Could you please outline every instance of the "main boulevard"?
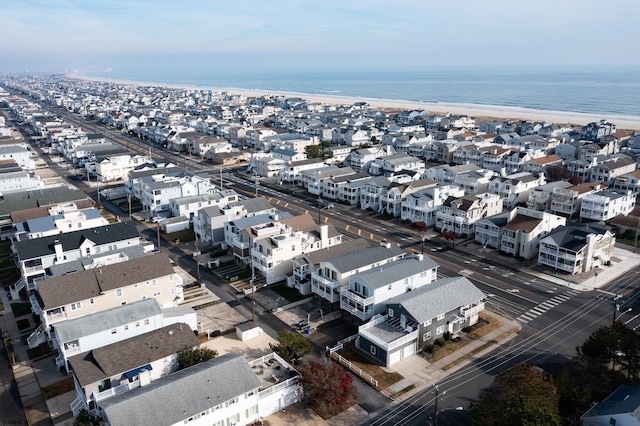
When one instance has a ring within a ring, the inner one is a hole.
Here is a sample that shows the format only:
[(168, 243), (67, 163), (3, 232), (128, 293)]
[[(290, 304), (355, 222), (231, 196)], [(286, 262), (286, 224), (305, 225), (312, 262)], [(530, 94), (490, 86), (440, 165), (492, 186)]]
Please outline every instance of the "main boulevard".
[[(397, 244), (404, 249), (429, 255), (440, 264), (440, 276), (464, 275), (489, 296), (486, 305), (508, 317), (520, 320), (522, 331), (507, 344), (463, 365), (438, 383), (440, 415), (443, 421), (465, 415), (465, 409), (481, 390), (491, 383), (496, 373), (517, 363), (527, 362), (539, 365), (557, 363), (575, 356), (575, 350), (595, 329), (612, 323), (615, 306), (613, 295), (620, 294), (618, 318), (632, 328), (640, 325), (640, 305), (636, 289), (640, 265), (599, 287), (602, 291), (585, 291), (553, 283), (534, 273), (518, 260), (482, 250), (473, 243), (457, 242), (455, 248), (431, 230), (425, 235), (398, 220), (379, 220), (373, 212), (363, 211), (358, 208), (336, 204), (333, 209), (318, 209), (316, 199), (293, 189), (253, 181), (244, 176), (239, 169), (219, 169), (207, 163), (165, 151), (115, 130), (84, 121), (62, 109), (54, 109), (55, 113), (91, 132), (98, 132), (134, 151), (150, 153), (159, 161), (170, 161), (187, 169), (205, 171), (218, 174), (224, 185), (246, 196), (260, 195), (266, 197), (278, 209), (296, 214), (310, 213), (322, 222), (331, 224), (347, 238), (361, 237), (376, 241), (384, 240)], [(432, 418), (435, 395), (434, 383), (415, 391), (402, 402), (391, 403), (364, 385), (359, 385), (360, 405), (370, 413), (365, 424), (380, 425), (423, 425)], [(219, 281), (207, 271), (203, 271), (206, 285), (226, 302), (231, 302), (243, 313), (250, 316), (249, 302)], [(261, 311), (258, 320), (272, 337), (284, 326), (274, 315)], [(165, 248), (180, 265), (195, 275), (195, 262), (175, 247)], [(155, 241), (155, 230), (139, 223), (142, 233)], [(76, 185), (96, 197), (95, 188), (87, 186), (86, 182), (76, 181)], [(354, 329), (346, 320), (335, 326), (335, 330)], [(125, 212), (113, 211), (122, 216)], [(110, 209), (118, 208), (107, 204)]]

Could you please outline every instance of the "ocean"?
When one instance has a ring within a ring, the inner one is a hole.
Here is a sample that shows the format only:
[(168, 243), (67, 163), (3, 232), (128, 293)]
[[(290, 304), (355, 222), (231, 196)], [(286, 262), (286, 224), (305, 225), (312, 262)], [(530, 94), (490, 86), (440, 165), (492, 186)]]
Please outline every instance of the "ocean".
[(201, 87), (258, 90), (268, 92), (291, 92), (303, 94), (330, 95), (360, 98), (386, 99), (514, 108), (524, 108), (536, 110), (586, 113), (612, 117), (640, 118), (640, 67), (530, 67), (478, 68), (468, 67), (437, 67), (421, 70), (318, 70), (302, 69), (274, 70), (262, 69), (240, 70), (188, 69), (153, 67), (142, 69), (86, 73), (93, 77), (171, 84), (193, 85)]

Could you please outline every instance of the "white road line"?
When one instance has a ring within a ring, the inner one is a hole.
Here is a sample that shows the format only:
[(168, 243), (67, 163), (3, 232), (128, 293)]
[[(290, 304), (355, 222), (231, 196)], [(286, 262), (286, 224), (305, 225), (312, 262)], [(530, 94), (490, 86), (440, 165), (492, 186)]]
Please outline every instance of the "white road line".
[(547, 310), (546, 309), (544, 310), (537, 307), (533, 307), (535, 308), (531, 308), (529, 312), (534, 312), (539, 314), (540, 315), (544, 314)]

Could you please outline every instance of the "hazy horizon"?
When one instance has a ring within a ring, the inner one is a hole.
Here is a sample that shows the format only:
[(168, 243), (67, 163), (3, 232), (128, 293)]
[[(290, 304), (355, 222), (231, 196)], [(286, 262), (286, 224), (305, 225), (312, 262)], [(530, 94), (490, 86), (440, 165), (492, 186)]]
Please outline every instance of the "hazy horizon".
[(327, 1), (216, 2), (192, 1), (186, 4), (164, 0), (153, 2), (110, 0), (83, 1), (79, 0), (8, 0), (0, 9), (0, 24), (6, 39), (0, 46), (0, 72), (50, 72), (73, 71), (87, 72), (148, 67), (166, 67), (226, 69), (284, 68), (353, 69), (415, 69), (446, 66), (591, 66), (640, 65), (639, 26), (640, 8), (630, 0), (603, 2), (598, 0), (515, 2), (506, 0), (460, 1), (453, 6), (445, 2), (424, 2), (403, 0), (394, 2), (353, 0), (348, 2)]

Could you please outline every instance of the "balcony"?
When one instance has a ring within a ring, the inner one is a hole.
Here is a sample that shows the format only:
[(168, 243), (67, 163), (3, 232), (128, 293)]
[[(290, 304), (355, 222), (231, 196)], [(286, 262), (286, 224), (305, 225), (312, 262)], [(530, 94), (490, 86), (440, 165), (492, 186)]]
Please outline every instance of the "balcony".
[(97, 402), (111, 397), (128, 391), (132, 389), (140, 387), (140, 380), (135, 380), (134, 382), (122, 384), (120, 385), (92, 395), (94, 400)]
[(339, 281), (328, 278), (315, 272), (313, 273), (312, 274), (312, 280), (314, 281), (314, 285), (317, 285), (316, 284), (328, 287), (332, 289), (336, 289), (341, 287), (341, 283)]
[(340, 294), (340, 308), (354, 315), (363, 320), (370, 318), (373, 316), (374, 297), (368, 297), (366, 298), (359, 295), (351, 290), (346, 288), (342, 288)]
[(47, 324), (52, 324), (56, 322), (62, 321), (67, 319), (67, 315), (66, 312), (62, 311), (62, 312), (49, 313), (48, 311), (45, 316), (45, 317)]
[(403, 331), (392, 325), (387, 321), (388, 315), (375, 315), (370, 321), (359, 327), (358, 334), (388, 352), (396, 348), (403, 346), (412, 341), (417, 341), (418, 337), (418, 331), (417, 326), (414, 331), (409, 332)]
[(464, 317), (465, 319), (471, 316), (476, 315), (480, 312), (484, 310), (484, 302), (480, 302), (475, 305), (470, 306), (466, 308), (461, 308), (459, 314), (459, 315)]

